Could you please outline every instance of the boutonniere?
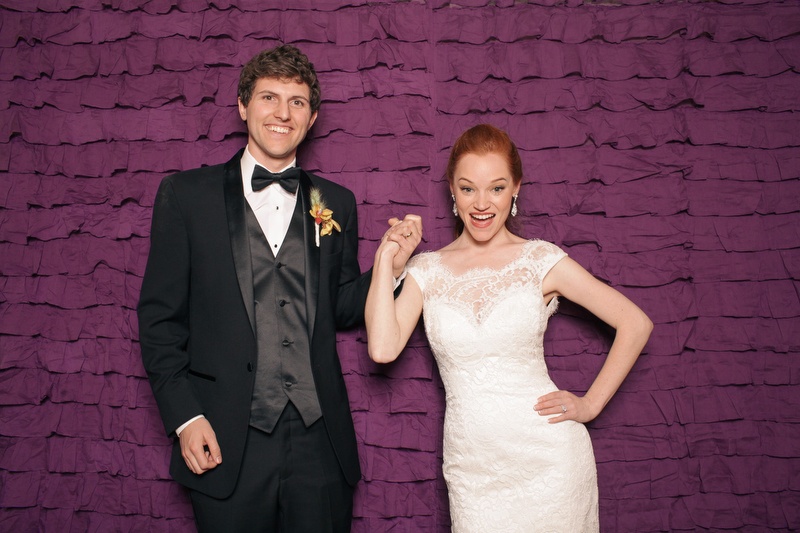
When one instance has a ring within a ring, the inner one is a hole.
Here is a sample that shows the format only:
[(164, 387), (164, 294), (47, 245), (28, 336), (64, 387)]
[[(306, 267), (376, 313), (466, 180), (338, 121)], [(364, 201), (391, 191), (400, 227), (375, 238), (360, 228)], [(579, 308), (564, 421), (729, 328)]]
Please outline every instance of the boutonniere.
[(334, 228), (340, 232), (341, 230), (339, 223), (332, 219), (333, 211), (327, 208), (324, 203), (321, 192), (318, 188), (314, 187), (310, 191), (311, 210), (309, 212), (313, 218), (314, 216), (316, 232), (315, 238), (316, 246), (320, 247), (320, 236), (325, 236), (331, 234)]

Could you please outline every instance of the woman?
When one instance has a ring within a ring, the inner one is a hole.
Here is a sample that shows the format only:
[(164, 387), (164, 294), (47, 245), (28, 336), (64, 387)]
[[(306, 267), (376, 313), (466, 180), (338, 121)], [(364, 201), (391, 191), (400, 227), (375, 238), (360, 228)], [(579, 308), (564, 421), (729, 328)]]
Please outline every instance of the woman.
[[(404, 244), (404, 232), (390, 230), (377, 250), (366, 312), (369, 354), (375, 362), (392, 362), (404, 347), (424, 309), (425, 329), (445, 386), (444, 475), (448, 485), (453, 532), (598, 531), (596, 466), (588, 433), (583, 424), (597, 417), (625, 378), (649, 337), (653, 324), (640, 309), (620, 293), (596, 279), (557, 247), (544, 241), (524, 239), (510, 232), (505, 223), (514, 214), (522, 177), (520, 157), (506, 133), (490, 125), (478, 125), (462, 134), (451, 151), (447, 172), (455, 213), (464, 228), (454, 241), (437, 252), (420, 254), (409, 262), (405, 286), (396, 300), (393, 296), (392, 258)], [(584, 396), (557, 389), (550, 379), (544, 361), (542, 340), (548, 317), (555, 311), (559, 295), (585, 307), (617, 331), (604, 366)]]

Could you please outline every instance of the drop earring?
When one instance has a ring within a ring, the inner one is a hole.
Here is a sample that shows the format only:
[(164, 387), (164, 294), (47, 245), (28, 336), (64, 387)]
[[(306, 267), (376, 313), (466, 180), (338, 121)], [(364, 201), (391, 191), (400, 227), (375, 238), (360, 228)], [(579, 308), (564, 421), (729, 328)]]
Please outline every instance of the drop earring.
[(512, 205), (510, 213), (511, 216), (514, 217), (516, 216), (518, 211), (517, 209), (517, 205), (516, 203), (518, 195), (516, 193), (513, 197)]
[(455, 198), (454, 194), (451, 194), (451, 197), (453, 201), (453, 207), (452, 209), (454, 216), (458, 217), (458, 210), (455, 202)]

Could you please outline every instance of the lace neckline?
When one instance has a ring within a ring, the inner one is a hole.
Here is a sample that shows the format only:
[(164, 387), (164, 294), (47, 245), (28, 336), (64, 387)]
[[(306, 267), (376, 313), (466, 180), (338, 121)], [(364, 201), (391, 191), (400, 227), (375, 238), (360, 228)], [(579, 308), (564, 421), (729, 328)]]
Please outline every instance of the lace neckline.
[(470, 275), (495, 275), (500, 274), (516, 266), (526, 255), (527, 250), (535, 243), (531, 240), (528, 240), (520, 246), (520, 250), (516, 256), (501, 267), (494, 268), (489, 266), (472, 267), (465, 269), (462, 273), (457, 273), (449, 266), (444, 263), (441, 252), (437, 251), (433, 253), (435, 264), (449, 273), (454, 278), (461, 278)]

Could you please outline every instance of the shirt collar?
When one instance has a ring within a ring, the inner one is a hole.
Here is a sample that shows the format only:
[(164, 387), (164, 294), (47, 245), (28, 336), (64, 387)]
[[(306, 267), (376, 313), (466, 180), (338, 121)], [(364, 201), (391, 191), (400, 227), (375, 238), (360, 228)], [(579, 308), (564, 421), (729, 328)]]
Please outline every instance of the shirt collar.
[[(263, 191), (256, 193), (252, 190), (251, 178), (256, 165), (260, 165), (252, 155), (249, 150), (249, 144), (244, 151), (240, 163), (245, 197), (254, 194), (258, 194)], [(280, 170), (280, 172), (292, 167), (296, 166), (296, 158), (290, 162), (290, 164)], [(281, 188), (278, 188), (287, 195), (292, 196)]]

